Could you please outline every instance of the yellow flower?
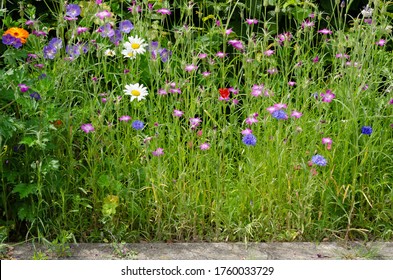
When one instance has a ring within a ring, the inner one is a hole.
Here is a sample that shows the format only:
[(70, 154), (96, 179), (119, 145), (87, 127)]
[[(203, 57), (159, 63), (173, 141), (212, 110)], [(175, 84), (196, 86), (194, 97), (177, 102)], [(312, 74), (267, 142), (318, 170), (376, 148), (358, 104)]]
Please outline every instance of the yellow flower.
[(22, 28), (13, 27), (9, 29), (2, 35), (4, 35), (9, 34), (14, 37), (20, 39), (20, 40), (22, 44), (26, 43), (26, 39), (28, 38), (29, 34), (29, 32)]

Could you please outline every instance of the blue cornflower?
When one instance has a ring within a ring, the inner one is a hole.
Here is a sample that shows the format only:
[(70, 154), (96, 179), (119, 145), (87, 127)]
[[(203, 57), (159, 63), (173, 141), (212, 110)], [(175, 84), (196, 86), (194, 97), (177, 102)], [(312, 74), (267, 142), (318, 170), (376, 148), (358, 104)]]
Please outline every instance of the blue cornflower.
[(139, 120), (134, 120), (136, 121), (132, 122), (132, 127), (136, 130), (142, 130), (144, 126), (144, 123), (143, 122)]
[(57, 50), (61, 49), (62, 47), (62, 40), (59, 38), (54, 38), (50, 40), (48, 44), (49, 46), (53, 47)]
[(285, 111), (281, 110), (276, 110), (271, 114), (274, 118), (279, 119), (288, 119), (288, 117)]
[(130, 33), (130, 31), (134, 29), (134, 25), (128, 20), (124, 20), (119, 23), (119, 30), (123, 33), (128, 33), (126, 34)]
[(246, 145), (251, 146), (255, 146), (257, 141), (256, 137), (252, 134), (246, 134), (248, 135), (244, 135), (243, 139), (242, 137), (242, 142)]
[(327, 164), (327, 160), (321, 155), (317, 155), (319, 154), (312, 156), (312, 162), (317, 165), (322, 166), (326, 166)]
[(373, 132), (372, 127), (368, 126), (363, 126), (361, 129), (361, 133), (367, 135), (371, 135), (372, 132), (372, 130)]

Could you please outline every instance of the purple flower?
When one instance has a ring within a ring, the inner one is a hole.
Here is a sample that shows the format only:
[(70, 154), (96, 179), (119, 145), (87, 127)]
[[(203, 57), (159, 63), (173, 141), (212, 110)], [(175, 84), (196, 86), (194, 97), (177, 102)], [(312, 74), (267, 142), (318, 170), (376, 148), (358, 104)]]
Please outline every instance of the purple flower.
[(125, 116), (122, 116), (118, 119), (121, 121), (127, 122), (132, 119), (131, 118), (131, 117), (127, 115), (123, 115)]
[(21, 92), (23, 93), (28, 91), (29, 89), (29, 87), (25, 84), (18, 84), (18, 86)]
[(77, 27), (77, 34), (79, 35), (87, 31), (89, 28), (85, 27)]
[(33, 99), (38, 100), (36, 101), (41, 100), (41, 96), (36, 92), (34, 92), (30, 94), (30, 97)]
[(144, 124), (143, 122), (139, 120), (135, 120), (132, 124), (132, 127), (136, 130), (142, 130), (144, 128)]
[(21, 39), (14, 37), (10, 34), (7, 34), (2, 36), (2, 43), (6, 45), (10, 45), (18, 49), (19, 48), (23, 45), (22, 44)]
[(302, 115), (302, 113), (295, 110), (293, 112), (292, 110), (291, 117), (297, 118), (300, 118)]
[(314, 22), (309, 20), (310, 19), (306, 19), (306, 20), (302, 22), (301, 27), (303, 29), (309, 28), (313, 28), (315, 24)]
[(190, 121), (191, 129), (195, 129), (202, 121), (200, 118), (194, 117), (195, 118), (190, 118), (189, 121)]
[(110, 37), (110, 41), (115, 45), (119, 45), (119, 43), (123, 38), (120, 30), (114, 30), (114, 34)]
[(171, 11), (170, 10), (165, 8), (160, 8), (162, 9), (158, 9), (156, 12), (161, 14), (164, 15), (170, 15), (171, 13)]
[(122, 33), (126, 33), (126, 34), (130, 33), (130, 31), (134, 29), (134, 25), (128, 20), (124, 20), (119, 23), (119, 29)]
[(79, 15), (80, 15), (81, 11), (81, 9), (79, 5), (75, 4), (68, 4), (66, 7), (66, 15), (65, 19), (68, 20), (76, 20)]
[(361, 131), (361, 133), (367, 135), (371, 135), (372, 131), (373, 133), (372, 127), (368, 126), (362, 126)]
[(245, 145), (251, 146), (255, 146), (257, 141), (256, 137), (252, 134), (247, 134), (243, 136), (242, 141)]
[(108, 37), (113, 37), (111, 36), (115, 35), (115, 31), (113, 29), (111, 24), (110, 23), (106, 23), (106, 24), (98, 28), (97, 33), (98, 31), (103, 38)]
[(153, 156), (159, 157), (160, 156), (164, 154), (164, 149), (162, 148), (157, 148), (156, 150), (152, 152)]
[(229, 39), (228, 44), (232, 45), (235, 49), (242, 50), (244, 49), (243, 43), (241, 41), (237, 40), (230, 40)]
[(393, 105), (393, 100), (392, 98), (389, 102), (390, 105)]
[(161, 58), (161, 61), (165, 63), (166, 62), (168, 61), (169, 57), (169, 56), (173, 53), (169, 51), (165, 48), (161, 48), (163, 49), (159, 49), (159, 54)]
[(322, 155), (318, 155), (318, 154), (313, 156), (311, 162), (319, 166), (325, 166), (327, 165), (327, 161)]
[(206, 142), (200, 145), (200, 150), (208, 150), (210, 148), (210, 144)]
[(284, 119), (284, 120), (288, 119), (288, 117), (285, 111), (283, 110), (275, 110), (271, 115), (275, 118), (279, 120)]
[(94, 130), (94, 128), (91, 123), (89, 123), (81, 125), (81, 130), (82, 130), (86, 133), (93, 132)]
[(319, 57), (317, 56), (313, 58), (312, 61), (314, 63), (315, 63), (319, 62)]
[(377, 42), (375, 43), (379, 46), (384, 46), (386, 44), (386, 40), (382, 39), (381, 39)]
[(62, 40), (59, 38), (54, 38), (50, 40), (48, 44), (48, 46), (50, 46), (56, 49), (56, 51), (62, 48)]
[(331, 90), (327, 90), (326, 93), (321, 93), (320, 95), (322, 98), (322, 102), (325, 102), (329, 103), (335, 98), (335, 94), (334, 93), (333, 94)]
[(278, 73), (278, 72), (277, 68), (270, 68), (272, 69), (268, 69), (267, 71), (270, 75), (274, 75), (274, 74)]

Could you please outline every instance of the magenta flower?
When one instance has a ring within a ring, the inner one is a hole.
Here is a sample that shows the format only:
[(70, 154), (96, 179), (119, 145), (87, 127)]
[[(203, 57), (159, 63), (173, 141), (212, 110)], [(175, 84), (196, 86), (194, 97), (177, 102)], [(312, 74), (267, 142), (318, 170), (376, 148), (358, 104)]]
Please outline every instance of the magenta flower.
[(264, 55), (269, 56), (273, 55), (274, 54), (274, 50), (270, 50), (270, 49), (266, 51), (265, 50)]
[(276, 108), (278, 110), (282, 109), (286, 109), (287, 108), (287, 104), (279, 103), (275, 104), (274, 103), (274, 108)]
[(77, 27), (77, 33), (78, 35), (83, 33), (87, 31), (89, 28), (85, 27)]
[(193, 64), (189, 64), (191, 65), (187, 65), (185, 68), (185, 71), (190, 72), (195, 70), (198, 69), (198, 66), (197, 66)]
[(294, 81), (289, 81), (288, 84), (290, 86), (295, 86), (296, 84), (296, 82)]
[(81, 125), (81, 130), (82, 130), (86, 133), (93, 132), (94, 130), (94, 128), (91, 123), (89, 123)]
[(29, 89), (29, 87), (25, 84), (18, 84), (18, 86), (21, 92), (23, 93), (28, 91)]
[(324, 145), (328, 145), (326, 146), (328, 150), (330, 150), (333, 142), (332, 139), (327, 137), (328, 138), (322, 138), (322, 144)]
[(165, 89), (161, 88), (159, 89), (158, 90), (157, 94), (162, 95), (167, 95), (167, 91)]
[(256, 19), (246, 19), (246, 23), (250, 25), (255, 24), (259, 23), (258, 22), (258, 20)]
[(173, 116), (178, 117), (182, 117), (184, 113), (184, 112), (180, 110), (174, 109), (173, 114)]
[(226, 53), (220, 51), (216, 53), (216, 56), (220, 58), (224, 58), (226, 55)]
[(330, 30), (325, 28), (326, 29), (319, 30), (318, 33), (326, 35), (334, 33)]
[(277, 74), (278, 73), (278, 69), (276, 68), (270, 68), (272, 69), (268, 69), (267, 72), (271, 75)]
[(207, 57), (207, 54), (206, 53), (202, 53), (198, 55), (198, 58), (203, 59)]
[(152, 152), (153, 156), (159, 157), (160, 156), (164, 154), (164, 149), (162, 148), (157, 148), (156, 150)]
[(322, 98), (322, 102), (326, 102), (329, 103), (335, 98), (335, 94), (330, 90), (327, 90), (326, 93), (321, 93), (320, 95)]
[(295, 110), (293, 112), (292, 110), (291, 117), (297, 118), (300, 118), (302, 115), (302, 113)]
[(306, 20), (302, 22), (301, 27), (303, 29), (309, 28), (313, 28), (315, 24), (314, 22), (309, 20), (310, 19), (306, 19)]
[(249, 116), (251, 117), (246, 118), (246, 121), (245, 119), (246, 124), (250, 125), (250, 126), (255, 123), (258, 123), (258, 119), (254, 116)]
[(122, 116), (118, 119), (121, 121), (127, 122), (131, 120), (131, 117), (127, 115), (123, 115), (125, 116)]
[(229, 39), (228, 44), (232, 45), (235, 49), (239, 50), (243, 50), (244, 48), (243, 43), (241, 41), (237, 40), (230, 40)]
[(317, 56), (313, 58), (312, 61), (314, 63), (315, 63), (319, 62), (319, 57)]
[(377, 42), (375, 43), (379, 46), (384, 46), (386, 44), (386, 40), (382, 39), (381, 39)]
[(204, 71), (203, 73), (202, 71), (202, 75), (205, 77), (209, 76), (209, 75), (212, 73), (208, 71)]
[(225, 30), (225, 34), (228, 35), (229, 35), (233, 32), (232, 28), (228, 28), (230, 29)]
[(160, 8), (162, 9), (158, 9), (156, 12), (161, 14), (164, 15), (170, 15), (171, 13), (171, 11), (170, 10), (165, 8)]
[(389, 102), (390, 105), (393, 105), (393, 100), (392, 98)]
[(210, 144), (206, 142), (200, 145), (200, 150), (208, 150), (210, 148)]

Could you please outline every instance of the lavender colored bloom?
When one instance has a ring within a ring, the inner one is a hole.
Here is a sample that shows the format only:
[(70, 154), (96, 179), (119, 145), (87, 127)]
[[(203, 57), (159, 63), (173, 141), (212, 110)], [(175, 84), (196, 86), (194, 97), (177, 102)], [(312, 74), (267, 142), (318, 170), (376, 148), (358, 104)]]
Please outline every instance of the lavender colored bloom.
[(249, 116), (251, 117), (246, 118), (245, 122), (247, 123), (245, 124), (252, 125), (253, 123), (257, 123), (258, 121), (258, 119), (254, 116)]
[(162, 9), (158, 9), (156, 12), (161, 14), (164, 15), (170, 15), (171, 13), (171, 11), (170, 10), (165, 8), (160, 8)]
[(48, 44), (48, 46), (50, 46), (56, 49), (56, 51), (62, 48), (62, 40), (59, 38), (54, 38), (50, 40)]
[(232, 45), (235, 49), (242, 50), (244, 49), (243, 43), (241, 41), (237, 40), (230, 40), (229, 39), (228, 44)]
[(202, 121), (200, 118), (194, 117), (195, 118), (190, 118), (189, 120), (191, 125), (191, 129), (195, 129)]
[(335, 94), (330, 90), (327, 90), (326, 93), (321, 93), (321, 95), (320, 95), (322, 98), (322, 102), (325, 102), (329, 103), (335, 98)]
[(269, 56), (273, 55), (274, 54), (274, 50), (268, 49), (270, 50), (265, 51), (264, 54), (264, 55)]
[(179, 117), (183, 116), (184, 112), (180, 110), (174, 109), (173, 114), (173, 116), (178, 117)]
[(87, 123), (89, 124), (85, 124), (81, 125), (81, 130), (82, 130), (86, 133), (93, 132), (94, 130), (94, 128), (91, 123)]
[(317, 155), (319, 154), (312, 156), (312, 163), (313, 163), (319, 166), (326, 166), (327, 164), (327, 160), (321, 155)]
[(136, 130), (142, 130), (144, 128), (144, 124), (143, 122), (139, 120), (135, 120), (132, 124), (132, 127)]
[(243, 136), (242, 141), (245, 145), (251, 146), (255, 146), (257, 141), (256, 137), (252, 134), (247, 134)]
[(120, 30), (114, 30), (114, 32), (113, 36), (110, 37), (110, 41), (115, 45), (119, 45), (119, 43), (123, 38)]
[(247, 128), (241, 131), (242, 136), (243, 135), (245, 135), (252, 134), (252, 130), (249, 128)]
[(5, 34), (7, 35), (3, 35), (2, 38), (2, 43), (6, 45), (13, 45), (15, 41), (16, 38), (14, 37), (10, 34)]
[(66, 7), (66, 17), (64, 17), (68, 20), (76, 20), (79, 15), (80, 15), (81, 11), (81, 9), (79, 5), (75, 4), (68, 4)]
[(317, 32), (325, 35), (326, 35), (334, 33), (330, 30), (325, 28), (325, 29), (320, 30)]
[(197, 66), (193, 64), (189, 64), (191, 65), (187, 65), (185, 68), (185, 71), (190, 72), (195, 70), (198, 69), (198, 66)]
[(295, 110), (293, 112), (292, 110), (291, 117), (297, 118), (300, 118), (302, 115), (302, 113)]
[(109, 17), (111, 17), (111, 13), (107, 10), (103, 10), (105, 11), (101, 11), (95, 14), (96, 16), (102, 20), (104, 20), (104, 18)]
[(272, 113), (271, 115), (275, 118), (280, 120), (281, 119), (288, 119), (288, 117), (285, 111), (281, 110), (277, 110), (273, 112)]
[(89, 28), (85, 27), (77, 27), (77, 34), (79, 35), (87, 31), (88, 31)]
[(110, 23), (106, 23), (106, 24), (98, 28), (97, 32), (99, 32), (101, 36), (101, 37), (106, 38), (104, 37), (109, 37), (109, 38), (115, 35), (115, 31), (113, 29), (111, 24)]
[(164, 154), (164, 149), (162, 148), (157, 148), (156, 150), (152, 152), (153, 156), (159, 157), (160, 156)]
[(367, 135), (371, 135), (372, 131), (373, 133), (372, 127), (368, 126), (362, 126), (361, 131), (361, 133)]
[(30, 97), (33, 99), (37, 100), (37, 101), (41, 99), (41, 96), (36, 92), (34, 92), (30, 94)]
[(128, 20), (124, 20), (119, 23), (119, 29), (122, 33), (126, 33), (126, 34), (130, 33), (130, 31), (134, 29), (134, 25)]
[(259, 23), (258, 22), (258, 20), (256, 19), (246, 19), (246, 23), (250, 25), (255, 24)]
[(166, 62), (168, 61), (169, 57), (172, 53), (172, 52), (167, 50), (166, 48), (163, 48), (159, 50), (159, 54), (161, 58), (161, 61), (165, 63)]

